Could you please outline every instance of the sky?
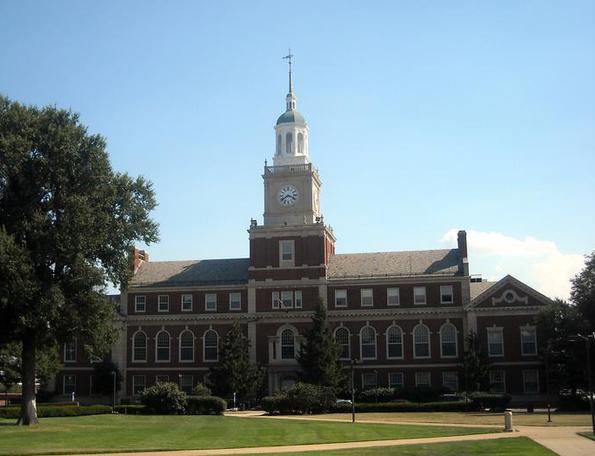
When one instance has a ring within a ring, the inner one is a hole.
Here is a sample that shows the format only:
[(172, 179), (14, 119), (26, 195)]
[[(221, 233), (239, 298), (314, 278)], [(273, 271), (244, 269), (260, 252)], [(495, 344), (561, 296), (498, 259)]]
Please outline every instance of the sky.
[(147, 177), (153, 183), (159, 205), (153, 214), (160, 226), (160, 242), (147, 247), (153, 260), (248, 257), (248, 229), (250, 218), (262, 220), (263, 202), (262, 166), (274, 153), (274, 123), (285, 108), (287, 64), (282, 58), (292, 48), (297, 105), (310, 127), (310, 157), (322, 176), (321, 210), (337, 236), (336, 253), (431, 249), (456, 247), (456, 229), (468, 230), (471, 272), (495, 281), (509, 273), (551, 297), (569, 297), (569, 279), (582, 268), (585, 254), (595, 250), (595, 1), (302, 1), (298, 2), (230, 1), (55, 1), (1, 0), (0, 5), (0, 93), (25, 104), (52, 105), (77, 111), (90, 132), (105, 136), (114, 170)]

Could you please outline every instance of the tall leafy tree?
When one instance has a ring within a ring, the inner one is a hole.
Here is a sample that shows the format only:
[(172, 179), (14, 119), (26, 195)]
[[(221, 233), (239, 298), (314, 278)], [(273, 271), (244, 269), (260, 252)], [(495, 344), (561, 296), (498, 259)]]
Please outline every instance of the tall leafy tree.
[(19, 422), (24, 425), (37, 423), (35, 396), (36, 354), (41, 347), (63, 344), (74, 337), (93, 353), (107, 352), (115, 337), (112, 322), (114, 307), (104, 294), (108, 282), (124, 288), (131, 274), (129, 253), (136, 241), (151, 243), (158, 239), (157, 224), (148, 217), (156, 203), (151, 184), (141, 177), (135, 178), (112, 170), (106, 150), (106, 142), (101, 136), (90, 134), (74, 112), (50, 107), (40, 108), (22, 105), (0, 96), (0, 316), (0, 344), (19, 341), (22, 345), (23, 402)]
[(575, 304), (579, 311), (589, 323), (591, 331), (595, 330), (595, 251), (590, 254), (585, 256), (585, 265), (582, 271), (571, 280), (571, 301)]
[(301, 368), (300, 380), (304, 382), (333, 388), (336, 393), (341, 389), (345, 381), (340, 360), (341, 348), (336, 342), (329, 324), (326, 307), (323, 302), (319, 298), (315, 312), (312, 318), (312, 324), (305, 334), (305, 342), (302, 346), (301, 351), (298, 357), (298, 361)]
[(585, 384), (585, 355), (584, 344), (573, 342), (572, 337), (580, 333), (585, 334), (588, 329), (588, 323), (578, 308), (562, 300), (556, 300), (549, 305), (543, 308), (536, 317), (536, 325), (539, 331), (538, 336), (540, 343), (540, 356), (548, 366), (549, 372), (550, 388), (568, 390), (573, 396), (579, 388)]
[(470, 332), (466, 338), (466, 349), (464, 355), (465, 383), (465, 388), (467, 392), (486, 391), (489, 389), (489, 362), (486, 353), (482, 348), (480, 339), (476, 333)]
[(254, 401), (260, 392), (263, 382), (263, 372), (258, 366), (250, 362), (250, 342), (237, 320), (226, 335), (219, 352), (219, 362), (210, 369), (209, 384), (215, 393), (226, 398), (231, 398), (235, 392), (238, 402)]

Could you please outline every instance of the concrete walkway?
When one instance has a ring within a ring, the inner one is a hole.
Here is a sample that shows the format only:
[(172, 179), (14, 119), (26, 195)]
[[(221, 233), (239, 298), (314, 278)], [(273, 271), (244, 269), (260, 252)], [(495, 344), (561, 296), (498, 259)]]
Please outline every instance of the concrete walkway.
[(591, 427), (578, 427), (570, 426), (548, 427), (526, 426), (518, 426), (519, 434), (528, 437), (561, 456), (595, 456), (595, 441), (577, 435), (578, 432), (587, 432), (591, 431)]

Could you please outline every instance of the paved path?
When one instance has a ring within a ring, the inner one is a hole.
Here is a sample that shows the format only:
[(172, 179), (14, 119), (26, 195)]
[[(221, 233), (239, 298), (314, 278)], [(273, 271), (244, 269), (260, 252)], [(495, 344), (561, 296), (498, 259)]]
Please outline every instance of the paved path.
[(555, 452), (561, 456), (595, 456), (595, 441), (586, 438), (578, 435), (577, 432), (591, 431), (590, 427), (561, 426), (555, 427), (518, 426), (519, 434), (524, 435)]

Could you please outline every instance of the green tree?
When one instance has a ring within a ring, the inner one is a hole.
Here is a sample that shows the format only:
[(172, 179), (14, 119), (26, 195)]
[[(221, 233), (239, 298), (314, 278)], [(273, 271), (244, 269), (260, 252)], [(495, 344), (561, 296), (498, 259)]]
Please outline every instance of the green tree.
[(466, 345), (466, 349), (464, 355), (465, 381), (465, 388), (467, 392), (484, 391), (489, 390), (489, 362), (485, 353), (482, 349), (480, 340), (476, 333), (470, 332), (467, 336), (465, 341)]
[(264, 378), (262, 370), (256, 365), (251, 363), (249, 354), (250, 342), (248, 338), (241, 329), (240, 324), (236, 321), (226, 335), (219, 352), (219, 362), (210, 369), (209, 385), (216, 394), (225, 398), (231, 398), (235, 392), (238, 402), (249, 402), (255, 400), (260, 392)]
[(94, 364), (93, 381), (93, 392), (98, 394), (109, 395), (113, 395), (114, 383), (114, 374), (115, 372), (116, 388), (116, 392), (121, 390), (122, 375), (116, 364), (110, 360), (103, 360), (100, 362)]
[(578, 308), (562, 300), (557, 299), (547, 306), (543, 308), (535, 318), (535, 322), (539, 332), (537, 337), (540, 342), (540, 356), (549, 367), (549, 373), (550, 387), (569, 391), (573, 396), (579, 387), (584, 386), (585, 355), (582, 343), (573, 342), (571, 337), (581, 333), (585, 334), (588, 330), (588, 323), (584, 318)]
[(576, 306), (578, 310), (589, 323), (591, 330), (595, 330), (595, 251), (590, 254), (585, 256), (585, 265), (581, 272), (574, 277), (571, 281), (571, 300)]
[(105, 141), (100, 135), (90, 135), (75, 113), (53, 107), (40, 108), (22, 105), (0, 96), (0, 316), (0, 345), (9, 342), (20, 342), (22, 346), (23, 399), (19, 424), (37, 424), (35, 396), (36, 353), (42, 347), (59, 345), (75, 337), (94, 353), (107, 353), (115, 337), (112, 321), (115, 306), (104, 295), (109, 282), (124, 288), (132, 272), (129, 255), (136, 240), (148, 243), (158, 240), (157, 225), (148, 216), (156, 204), (151, 184), (141, 177), (133, 178), (113, 171), (108, 158)]
[(345, 378), (339, 358), (341, 353), (341, 348), (336, 342), (329, 324), (326, 307), (320, 298), (312, 319), (312, 326), (305, 332), (305, 342), (302, 346), (301, 351), (298, 357), (298, 361), (301, 368), (300, 379), (303, 382), (322, 386), (331, 387), (336, 394), (344, 386)]

